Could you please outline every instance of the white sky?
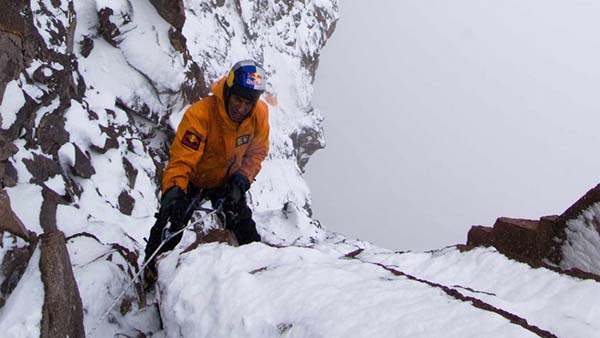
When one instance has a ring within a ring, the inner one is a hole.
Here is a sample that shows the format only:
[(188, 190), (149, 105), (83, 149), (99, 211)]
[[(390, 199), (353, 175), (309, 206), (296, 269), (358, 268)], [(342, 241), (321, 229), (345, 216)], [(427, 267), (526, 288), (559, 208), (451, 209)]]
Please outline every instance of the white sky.
[(307, 166), (307, 179), (312, 191), (315, 216), (329, 229), (395, 250), (426, 250), (465, 242), (469, 227), (475, 224), (492, 225), (499, 216), (531, 218), (560, 213), (600, 181), (600, 19), (600, 1), (514, 0), (493, 1), (469, 0), (457, 1), (437, 0), (365, 1), (341, 0), (341, 17), (335, 33), (323, 51), (315, 85), (315, 105), (324, 114), (327, 148), (316, 153)]

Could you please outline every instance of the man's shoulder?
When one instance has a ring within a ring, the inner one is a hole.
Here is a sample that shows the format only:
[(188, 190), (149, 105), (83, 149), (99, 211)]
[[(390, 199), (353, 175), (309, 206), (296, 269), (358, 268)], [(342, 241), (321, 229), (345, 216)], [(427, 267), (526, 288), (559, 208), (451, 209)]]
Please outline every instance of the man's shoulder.
[(259, 99), (256, 104), (254, 113), (257, 118), (260, 119), (264, 119), (268, 120), (268, 115), (269, 111), (268, 106), (262, 99)]
[(210, 111), (214, 109), (215, 105), (215, 96), (208, 96), (193, 103), (189, 108), (187, 113), (196, 118), (208, 118)]
[(209, 95), (193, 103), (191, 107), (197, 110), (200, 109), (202, 110), (213, 109), (215, 103), (216, 97), (212, 95)]

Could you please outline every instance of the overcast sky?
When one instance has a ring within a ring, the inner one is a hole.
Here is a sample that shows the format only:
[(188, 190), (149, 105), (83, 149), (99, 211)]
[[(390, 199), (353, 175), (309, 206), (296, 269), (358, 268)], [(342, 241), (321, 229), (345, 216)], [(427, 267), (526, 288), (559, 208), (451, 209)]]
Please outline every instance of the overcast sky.
[(475, 224), (492, 225), (498, 216), (538, 219), (542, 215), (559, 214), (600, 181), (600, 1), (516, 0), (489, 1), (473, 0), (451, 1), (444, 0), (376, 1), (341, 0), (341, 16), (335, 32), (322, 53), (315, 85), (315, 105), (325, 117), (326, 148), (313, 156), (307, 168), (307, 179), (312, 191), (315, 216), (329, 229), (394, 250), (426, 250), (465, 242), (469, 227)]

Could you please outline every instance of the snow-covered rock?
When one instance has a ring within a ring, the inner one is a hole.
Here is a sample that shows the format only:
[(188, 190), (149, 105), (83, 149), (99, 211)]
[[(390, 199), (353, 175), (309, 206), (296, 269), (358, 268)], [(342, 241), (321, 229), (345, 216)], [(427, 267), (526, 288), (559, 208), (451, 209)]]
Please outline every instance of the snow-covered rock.
[[(243, 58), (253, 58), (262, 63), (269, 73), (268, 94), (272, 120), (271, 153), (251, 192), (252, 205), (263, 222), (259, 231), (270, 232), (269, 225), (286, 220), (294, 229), (294, 240), (313, 242), (321, 231), (309, 217), (310, 194), (302, 177), (302, 168), (311, 152), (323, 145), (320, 114), (312, 106), (312, 84), (320, 50), (333, 31), (338, 14), (337, 1), (177, 1), (33, 0), (29, 2), (10, 2), (3, 5), (0, 45), (3, 64), (0, 91), (2, 154), (0, 171), (3, 186), (13, 202), (13, 211), (27, 229), (39, 234), (59, 229), (68, 237), (84, 232), (92, 234), (101, 243), (114, 243), (132, 252), (140, 251), (154, 219), (160, 175), (167, 158), (167, 150), (177, 124), (173, 122), (189, 104), (208, 94), (209, 84), (224, 75), (232, 64)], [(113, 295), (105, 289), (98, 296), (104, 306)], [(82, 297), (86, 314), (86, 326), (90, 326), (85, 289)], [(286, 243), (288, 234), (276, 234), (271, 239)], [(106, 274), (104, 281), (116, 280)]]
[(220, 244), (209, 244), (179, 256), (169, 255), (160, 267), (161, 308), (167, 337), (174, 337), (336, 337), (536, 337), (534, 333), (510, 322), (493, 311), (482, 311), (466, 302), (450, 297), (439, 289), (401, 276), (397, 276), (377, 265), (330, 255), (313, 248), (294, 247), (276, 248), (259, 243), (235, 248)]

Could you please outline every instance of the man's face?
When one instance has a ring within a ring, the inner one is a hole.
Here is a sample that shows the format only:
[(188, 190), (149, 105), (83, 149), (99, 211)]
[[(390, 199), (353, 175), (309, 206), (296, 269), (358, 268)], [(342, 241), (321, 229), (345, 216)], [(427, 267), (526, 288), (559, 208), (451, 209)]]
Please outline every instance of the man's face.
[(239, 123), (244, 120), (244, 119), (250, 112), (253, 107), (253, 102), (234, 94), (230, 96), (228, 108), (229, 108), (228, 114), (230, 118), (234, 121)]

